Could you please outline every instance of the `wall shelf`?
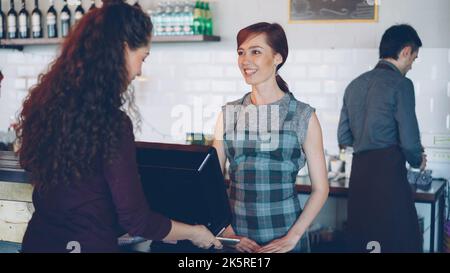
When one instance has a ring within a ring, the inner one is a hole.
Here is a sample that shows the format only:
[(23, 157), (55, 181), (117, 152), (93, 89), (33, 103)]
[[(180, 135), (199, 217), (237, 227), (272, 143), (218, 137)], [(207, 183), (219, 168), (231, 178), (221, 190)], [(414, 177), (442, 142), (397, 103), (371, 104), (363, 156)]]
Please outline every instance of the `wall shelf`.
[[(62, 38), (38, 38), (36, 39), (31, 38), (27, 39), (8, 39), (0, 40), (0, 48), (8, 48), (17, 49), (22, 51), (25, 46), (55, 45), (61, 44), (64, 39)], [(157, 43), (173, 43), (196, 42), (217, 42), (221, 40), (220, 36), (196, 35), (192, 35), (188, 36), (152, 36), (152, 42)]]
[(217, 42), (221, 40), (220, 36), (197, 35), (190, 35), (188, 36), (153, 36), (152, 39), (153, 42), (162, 43), (168, 43), (187, 42)]
[(38, 38), (34, 39), (30, 38), (31, 39), (10, 39), (0, 40), (0, 48), (9, 48), (21, 50), (26, 46), (39, 45), (56, 45), (62, 43), (63, 39), (61, 38)]

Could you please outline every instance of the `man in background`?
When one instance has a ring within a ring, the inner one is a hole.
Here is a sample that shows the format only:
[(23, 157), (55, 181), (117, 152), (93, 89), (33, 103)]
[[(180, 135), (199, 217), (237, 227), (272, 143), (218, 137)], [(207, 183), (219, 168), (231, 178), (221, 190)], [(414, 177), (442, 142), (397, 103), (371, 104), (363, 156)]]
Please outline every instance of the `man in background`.
[(393, 25), (383, 34), (379, 49), (380, 60), (374, 69), (362, 74), (351, 82), (345, 91), (338, 129), (338, 142), (340, 146), (353, 146), (354, 152), (349, 187), (348, 214), (348, 250), (352, 252), (369, 252), (374, 244), (382, 252), (422, 252), (422, 237), (420, 233), (412, 192), (407, 180), (406, 160), (411, 167), (424, 169), (426, 165), (426, 157), (423, 152), (415, 109), (414, 87), (412, 81), (405, 77), (418, 55), (422, 43), (417, 33), (410, 25)]

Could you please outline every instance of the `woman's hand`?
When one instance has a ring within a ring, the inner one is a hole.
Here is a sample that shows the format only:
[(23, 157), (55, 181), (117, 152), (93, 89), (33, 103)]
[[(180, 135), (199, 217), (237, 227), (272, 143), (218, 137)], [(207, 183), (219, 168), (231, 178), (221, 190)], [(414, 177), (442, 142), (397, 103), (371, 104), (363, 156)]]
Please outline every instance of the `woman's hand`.
[(209, 249), (213, 244), (216, 249), (220, 249), (223, 247), (219, 240), (217, 240), (215, 236), (203, 225), (194, 225), (193, 227), (192, 225), (193, 231), (193, 232), (190, 238), (189, 239), (192, 243), (198, 247), (205, 249)]
[(300, 239), (300, 236), (294, 235), (288, 233), (287, 235), (278, 239), (274, 240), (268, 244), (260, 248), (257, 252), (260, 253), (285, 253), (290, 251), (295, 248), (295, 247)]

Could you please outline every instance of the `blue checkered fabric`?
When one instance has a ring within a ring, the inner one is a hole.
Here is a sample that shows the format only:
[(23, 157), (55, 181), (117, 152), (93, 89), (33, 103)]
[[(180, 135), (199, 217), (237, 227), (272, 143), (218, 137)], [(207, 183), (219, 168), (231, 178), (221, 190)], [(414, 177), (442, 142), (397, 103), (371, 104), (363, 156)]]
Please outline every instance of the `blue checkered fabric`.
[[(226, 113), (230, 116), (230, 111), (223, 108), (224, 118), (224, 141), (225, 151), (230, 164), (229, 171), (231, 183), (230, 188), (230, 201), (233, 213), (232, 225), (236, 234), (250, 238), (262, 245), (285, 235), (298, 218), (302, 210), (295, 188), (296, 177), (300, 168), (304, 166), (304, 156), (301, 149), (297, 132), (298, 124), (298, 118), (294, 123), (294, 117), (297, 113), (297, 106), (299, 102), (289, 92), (288, 109), (287, 114), (279, 123), (279, 128), (271, 128), (265, 132), (260, 132), (249, 129), (255, 122), (260, 125), (262, 120), (245, 120), (240, 112), (245, 111), (243, 103), (247, 95), (242, 98), (240, 106), (233, 108), (236, 113), (232, 113), (236, 119), (233, 123), (227, 122)], [(301, 246), (300, 240), (294, 251), (300, 250)], [(277, 145), (270, 145), (271, 141)]]

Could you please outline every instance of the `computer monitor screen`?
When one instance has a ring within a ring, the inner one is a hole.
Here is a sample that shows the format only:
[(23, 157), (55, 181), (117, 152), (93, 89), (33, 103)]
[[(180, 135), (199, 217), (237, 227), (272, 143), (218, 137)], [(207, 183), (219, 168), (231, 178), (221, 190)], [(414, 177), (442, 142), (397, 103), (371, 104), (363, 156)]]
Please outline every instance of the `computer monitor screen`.
[(209, 146), (195, 145), (185, 145), (142, 142), (136, 142), (136, 153), (139, 172), (145, 196), (151, 209), (164, 215), (174, 220), (190, 224), (203, 224), (215, 235), (231, 223), (231, 212), (223, 176), (215, 149)]

